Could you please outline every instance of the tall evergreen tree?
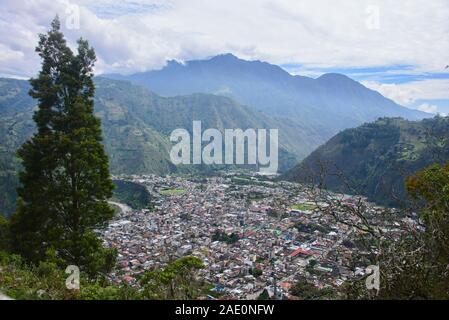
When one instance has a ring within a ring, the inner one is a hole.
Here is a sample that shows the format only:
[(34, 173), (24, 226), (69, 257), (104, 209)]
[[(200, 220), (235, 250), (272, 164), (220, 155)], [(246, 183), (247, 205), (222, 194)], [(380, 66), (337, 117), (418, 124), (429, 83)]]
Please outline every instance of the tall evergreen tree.
[(0, 251), (5, 250), (5, 251), (9, 249), (9, 223), (7, 219), (0, 213)]
[(23, 170), (19, 175), (21, 186), (18, 190), (19, 199), (17, 211), (11, 221), (11, 229), (14, 239), (13, 243), (16, 250), (31, 261), (43, 260), (48, 252), (54, 252), (57, 258), (65, 263), (75, 264), (91, 273), (103, 270), (113, 262), (113, 252), (102, 247), (101, 242), (92, 231), (114, 215), (106, 200), (112, 195), (113, 186), (110, 176), (107, 156), (101, 143), (102, 137), (100, 120), (94, 116), (94, 101), (93, 66), (96, 59), (95, 53), (86, 40), (79, 39), (76, 55), (68, 46), (60, 29), (60, 22), (57, 16), (52, 23), (50, 31), (46, 34), (41, 34), (39, 43), (36, 49), (42, 60), (42, 69), (37, 78), (30, 80), (31, 86), (30, 95), (38, 101), (38, 109), (33, 117), (37, 125), (37, 133), (18, 150), (18, 156), (22, 160)]

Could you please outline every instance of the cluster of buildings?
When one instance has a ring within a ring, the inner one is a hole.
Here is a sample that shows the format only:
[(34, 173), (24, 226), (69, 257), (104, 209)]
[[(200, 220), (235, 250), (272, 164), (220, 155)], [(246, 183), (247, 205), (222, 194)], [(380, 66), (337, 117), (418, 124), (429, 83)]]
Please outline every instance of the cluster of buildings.
[[(137, 286), (137, 279), (147, 270), (164, 267), (168, 262), (184, 256), (194, 256), (200, 258), (205, 266), (198, 275), (214, 286), (212, 290), (216, 295), (238, 299), (255, 299), (265, 290), (279, 298), (288, 298), (290, 288), (299, 277), (305, 277), (319, 288), (339, 286), (357, 273), (364, 272), (362, 266), (355, 271), (346, 268), (355, 248), (353, 241), (360, 231), (344, 223), (337, 223), (331, 216), (324, 214), (300, 185), (286, 182), (276, 182), (251, 176), (242, 177), (229, 175), (200, 179), (191, 179), (179, 177), (139, 176), (120, 177), (146, 186), (153, 199), (154, 209), (133, 210), (129, 208), (122, 210), (101, 234), (105, 244), (118, 250), (118, 267), (110, 276), (116, 282), (124, 281)], [(346, 205), (351, 205), (351, 197), (346, 197)]]

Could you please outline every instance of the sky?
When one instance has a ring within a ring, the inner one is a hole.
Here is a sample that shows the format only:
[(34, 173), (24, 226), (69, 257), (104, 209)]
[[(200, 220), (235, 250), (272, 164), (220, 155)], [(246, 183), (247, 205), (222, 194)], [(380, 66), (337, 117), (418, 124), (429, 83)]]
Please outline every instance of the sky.
[(28, 78), (38, 73), (40, 61), (34, 50), (39, 34), (48, 30), (50, 22), (57, 13), (60, 17), (63, 31), (72, 47), (79, 36), (88, 39), (97, 52), (96, 73), (117, 73), (128, 74), (162, 68), (168, 60), (186, 61), (208, 58), (218, 54), (232, 53), (242, 59), (266, 61), (280, 66), (292, 74), (318, 77), (325, 73), (336, 72), (345, 74), (402, 105), (432, 113), (449, 114), (449, 55), (449, 0), (443, 0), (254, 0), (4, 0), (0, 0), (0, 77)]

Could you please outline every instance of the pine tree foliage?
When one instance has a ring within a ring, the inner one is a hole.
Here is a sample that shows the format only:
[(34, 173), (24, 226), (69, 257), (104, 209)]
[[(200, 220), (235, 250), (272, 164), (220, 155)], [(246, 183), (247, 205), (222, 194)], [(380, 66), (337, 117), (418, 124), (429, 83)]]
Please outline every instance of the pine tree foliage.
[(110, 178), (108, 158), (101, 143), (102, 137), (100, 120), (94, 116), (94, 98), (93, 68), (96, 58), (95, 53), (86, 40), (79, 39), (76, 55), (68, 46), (60, 29), (60, 20), (56, 17), (52, 23), (50, 31), (46, 34), (41, 34), (39, 43), (36, 49), (42, 60), (42, 68), (37, 78), (30, 80), (31, 86), (30, 95), (38, 101), (38, 109), (33, 116), (37, 126), (37, 133), (18, 150), (17, 154), (22, 161), (23, 169), (19, 174), (21, 186), (18, 190), (19, 200), (16, 214), (12, 217), (11, 228), (14, 239), (13, 243), (16, 251), (32, 261), (39, 261), (45, 258), (48, 251), (54, 250), (61, 261), (79, 266), (92, 273), (106, 269), (113, 262), (113, 252), (102, 248), (101, 242), (94, 233), (94, 229), (100, 226), (114, 215), (106, 200), (112, 195), (113, 185)]

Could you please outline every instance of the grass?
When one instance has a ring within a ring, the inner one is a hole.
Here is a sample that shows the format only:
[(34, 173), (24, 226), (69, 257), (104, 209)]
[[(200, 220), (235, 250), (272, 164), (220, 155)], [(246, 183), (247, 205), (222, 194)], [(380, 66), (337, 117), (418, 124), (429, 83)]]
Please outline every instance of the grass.
[(293, 211), (294, 210), (305, 211), (312, 211), (316, 208), (315, 205), (307, 204), (308, 203), (303, 203), (301, 204), (296, 204), (292, 206)]
[(175, 188), (173, 189), (168, 189), (160, 190), (159, 193), (163, 195), (169, 196), (182, 194), (186, 192), (186, 190), (184, 189)]

